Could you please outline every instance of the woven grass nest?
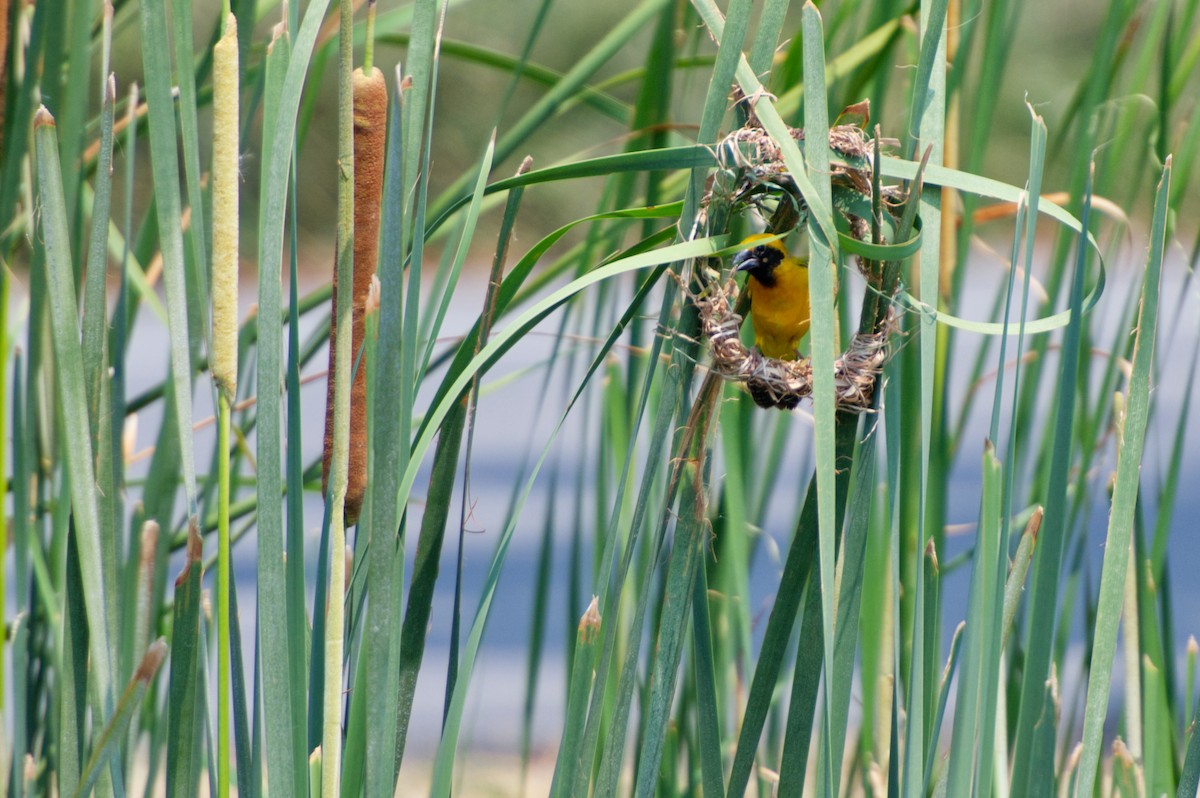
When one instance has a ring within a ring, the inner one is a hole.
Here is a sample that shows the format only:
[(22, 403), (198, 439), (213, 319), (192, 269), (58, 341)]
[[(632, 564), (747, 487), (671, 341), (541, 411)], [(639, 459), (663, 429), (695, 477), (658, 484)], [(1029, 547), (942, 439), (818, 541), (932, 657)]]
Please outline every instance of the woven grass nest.
[[(702, 333), (712, 346), (712, 370), (728, 380), (745, 383), (758, 405), (791, 410), (813, 393), (813, 369), (810, 357), (788, 361), (765, 357), (756, 347), (747, 347), (739, 336), (744, 317), (735, 311), (739, 290), (731, 273), (723, 279), (711, 270), (707, 277), (699, 277), (699, 290), (686, 289), (699, 313)], [(765, 216), (764, 204), (773, 198), (778, 200), (767, 224), (768, 232), (802, 230), (807, 220), (806, 208), (784, 164), (777, 143), (752, 118), (749, 124), (731, 133), (720, 146), (723, 166), (714, 179), (702, 206), (706, 218), (717, 195), (728, 201), (733, 211), (753, 207)], [(889, 339), (898, 326), (891, 302), (871, 332), (855, 334), (834, 365), (835, 399), (838, 410), (859, 413), (871, 411), (874, 389), (890, 354)], [(861, 207), (861, 198), (871, 199), (871, 162), (872, 142), (859, 124), (832, 126), (829, 135), (830, 148), (846, 162), (831, 166), (835, 210), (849, 222), (850, 235), (861, 240), (870, 240), (870, 221), (847, 211), (847, 207)], [(879, 266), (857, 258), (858, 268), (867, 280), (867, 290), (877, 290), (881, 284)], [(903, 198), (898, 187), (881, 188), (882, 205), (890, 212)], [(859, 203), (838, 202), (839, 192), (842, 198), (857, 195)], [(803, 130), (790, 129), (795, 140), (803, 141)]]

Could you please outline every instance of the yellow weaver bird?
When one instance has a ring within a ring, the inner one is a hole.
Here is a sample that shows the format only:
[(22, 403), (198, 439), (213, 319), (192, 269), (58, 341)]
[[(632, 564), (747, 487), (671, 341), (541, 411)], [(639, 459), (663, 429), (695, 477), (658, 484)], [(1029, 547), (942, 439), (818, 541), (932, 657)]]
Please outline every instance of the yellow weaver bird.
[(733, 262), (736, 271), (745, 271), (748, 276), (746, 287), (750, 304), (750, 317), (754, 328), (755, 344), (765, 357), (791, 361), (797, 359), (797, 345), (810, 328), (809, 272), (806, 263), (790, 255), (781, 240), (771, 241), (772, 235), (756, 234), (745, 239), (741, 244), (747, 248), (735, 255)]

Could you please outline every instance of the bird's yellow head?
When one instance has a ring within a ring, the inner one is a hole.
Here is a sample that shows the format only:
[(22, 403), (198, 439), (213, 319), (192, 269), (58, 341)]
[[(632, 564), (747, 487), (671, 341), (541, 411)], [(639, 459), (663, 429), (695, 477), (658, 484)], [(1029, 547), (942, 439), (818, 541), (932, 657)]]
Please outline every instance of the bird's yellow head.
[(782, 240), (774, 240), (771, 234), (755, 234), (746, 238), (740, 244), (745, 248), (734, 257), (733, 264), (736, 271), (744, 271), (766, 286), (774, 283), (773, 271), (790, 256)]

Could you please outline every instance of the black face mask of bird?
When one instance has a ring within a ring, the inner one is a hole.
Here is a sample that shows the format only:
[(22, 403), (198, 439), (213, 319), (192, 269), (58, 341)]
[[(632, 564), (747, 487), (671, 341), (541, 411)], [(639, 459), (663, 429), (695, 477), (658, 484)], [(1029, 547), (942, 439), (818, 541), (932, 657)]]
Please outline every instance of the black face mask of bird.
[(779, 250), (765, 245), (759, 245), (750, 249), (739, 252), (733, 259), (734, 271), (744, 271), (751, 275), (760, 283), (766, 287), (772, 287), (775, 282), (773, 271), (782, 262), (784, 255)]

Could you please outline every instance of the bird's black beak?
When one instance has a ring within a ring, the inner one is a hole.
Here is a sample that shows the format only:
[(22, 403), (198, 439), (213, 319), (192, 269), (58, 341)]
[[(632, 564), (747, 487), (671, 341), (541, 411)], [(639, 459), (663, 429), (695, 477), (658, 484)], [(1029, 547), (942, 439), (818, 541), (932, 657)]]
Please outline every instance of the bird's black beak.
[(735, 255), (732, 262), (735, 271), (749, 271), (753, 270), (759, 266), (759, 261), (753, 256), (753, 250), (743, 250)]

